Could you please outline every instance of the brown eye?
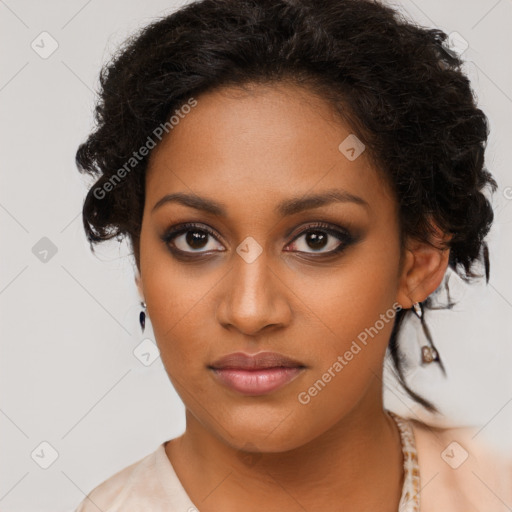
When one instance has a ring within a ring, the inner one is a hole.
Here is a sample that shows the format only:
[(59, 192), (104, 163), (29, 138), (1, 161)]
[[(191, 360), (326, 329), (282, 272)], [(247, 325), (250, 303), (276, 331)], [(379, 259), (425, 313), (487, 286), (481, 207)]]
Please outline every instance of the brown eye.
[[(219, 245), (212, 243), (213, 240), (217, 240), (213, 232), (205, 227), (200, 227), (194, 224), (185, 224), (168, 230), (164, 235), (162, 239), (171, 249), (190, 254), (196, 253), (200, 253), (218, 250)], [(223, 250), (223, 246), (221, 246), (220, 252)]]
[(197, 230), (192, 231), (187, 231), (185, 234), (185, 243), (194, 249), (202, 249), (206, 245), (208, 240), (209, 234), (203, 231)]
[(311, 231), (306, 234), (305, 243), (310, 247), (315, 250), (319, 250), (323, 249), (326, 245), (330, 236), (330, 235), (320, 231)]
[(326, 224), (320, 224), (308, 228), (295, 238), (291, 245), (293, 250), (310, 254), (318, 253), (319, 254), (333, 254), (341, 251), (352, 241), (352, 237), (347, 232), (335, 229)]

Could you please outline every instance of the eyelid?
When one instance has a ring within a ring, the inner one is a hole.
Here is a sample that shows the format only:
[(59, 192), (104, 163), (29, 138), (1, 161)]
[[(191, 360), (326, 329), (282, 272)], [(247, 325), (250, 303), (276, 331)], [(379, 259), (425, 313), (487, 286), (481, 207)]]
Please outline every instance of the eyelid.
[(356, 241), (357, 237), (349, 232), (348, 229), (339, 226), (335, 227), (328, 223), (322, 221), (318, 221), (309, 224), (301, 228), (300, 232), (286, 245), (288, 246), (295, 243), (298, 239), (307, 234), (316, 230), (326, 233), (340, 242), (335, 248), (324, 252), (314, 251), (310, 252), (306, 251), (286, 251), (289, 252), (296, 252), (300, 254), (311, 255), (316, 258), (335, 256), (342, 252), (352, 243)]
[(341, 235), (347, 239), (351, 238), (351, 234), (347, 229), (340, 226), (336, 227), (328, 223), (321, 221), (316, 221), (301, 227), (299, 231), (290, 242), (290, 243), (294, 241), (301, 236), (307, 233), (316, 229), (323, 231), (327, 233), (336, 238), (340, 238)]
[[(214, 230), (205, 224), (192, 222), (178, 224), (167, 229), (161, 237), (162, 240), (167, 244), (177, 237), (194, 229), (199, 231), (203, 231), (207, 233), (218, 242), (224, 244), (221, 240), (222, 240), (214, 231)], [(201, 254), (201, 252), (195, 251), (182, 251), (176, 248), (177, 251), (184, 252), (188, 252), (191, 254)], [(223, 251), (216, 251), (219, 252), (225, 252)], [(202, 252), (208, 252), (207, 250)]]

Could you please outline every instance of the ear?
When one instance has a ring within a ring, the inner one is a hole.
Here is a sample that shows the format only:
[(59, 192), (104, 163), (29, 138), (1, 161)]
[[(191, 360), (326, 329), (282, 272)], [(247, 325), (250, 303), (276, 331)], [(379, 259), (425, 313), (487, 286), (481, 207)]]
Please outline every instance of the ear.
[(411, 308), (414, 303), (423, 301), (438, 288), (442, 281), (448, 266), (450, 249), (443, 244), (451, 237), (444, 236), (436, 226), (436, 237), (432, 245), (426, 242), (410, 239), (407, 240), (397, 296), (397, 302), (405, 309)]

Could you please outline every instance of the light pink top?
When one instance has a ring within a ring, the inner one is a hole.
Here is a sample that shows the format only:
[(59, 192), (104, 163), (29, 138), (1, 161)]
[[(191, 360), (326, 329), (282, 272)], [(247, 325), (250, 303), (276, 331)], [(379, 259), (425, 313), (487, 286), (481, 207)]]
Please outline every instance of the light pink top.
[[(504, 456), (498, 455), (476, 439), (477, 430), (469, 428), (453, 428), (443, 429), (429, 426), (411, 419), (406, 419), (389, 412), (399, 427), (404, 458), (404, 482), (398, 512), (512, 512), (512, 455)], [(176, 474), (166, 454), (164, 442), (153, 452), (121, 470), (94, 488), (74, 512), (175, 512), (200, 512), (199, 508), (192, 503)]]

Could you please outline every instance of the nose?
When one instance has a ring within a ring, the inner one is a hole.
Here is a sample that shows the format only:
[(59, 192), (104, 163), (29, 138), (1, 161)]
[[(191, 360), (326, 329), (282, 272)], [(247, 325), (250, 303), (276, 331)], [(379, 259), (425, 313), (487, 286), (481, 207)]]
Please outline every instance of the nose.
[(290, 289), (284, 282), (278, 271), (270, 267), (264, 252), (256, 260), (249, 263), (237, 255), (232, 268), (223, 282), (221, 297), (217, 309), (217, 321), (225, 328), (236, 329), (246, 335), (255, 336), (266, 330), (281, 328), (289, 324), (292, 317), (292, 312), (289, 301)]

